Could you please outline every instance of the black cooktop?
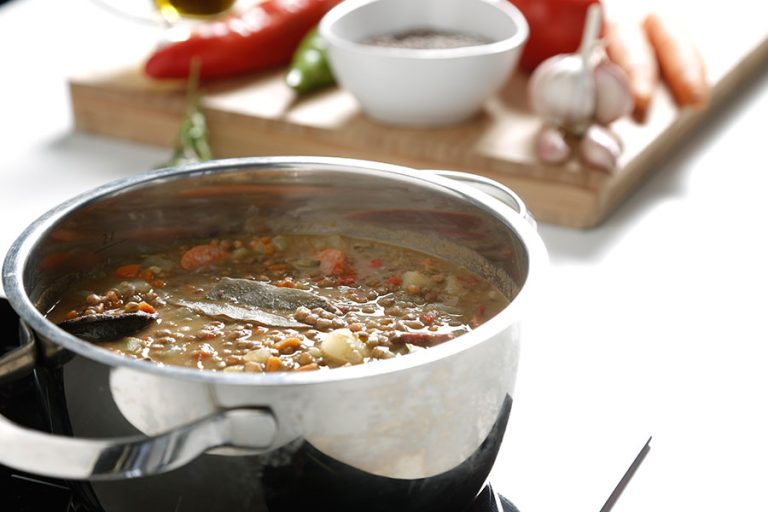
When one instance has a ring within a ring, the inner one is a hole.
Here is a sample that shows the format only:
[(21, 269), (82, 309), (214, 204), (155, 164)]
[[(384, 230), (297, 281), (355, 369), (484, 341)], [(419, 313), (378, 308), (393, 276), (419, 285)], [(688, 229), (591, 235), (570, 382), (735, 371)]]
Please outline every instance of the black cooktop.
[[(0, 509), (6, 512), (98, 512), (80, 502), (77, 495), (65, 481), (32, 475), (0, 466)], [(51, 431), (46, 421), (35, 380), (32, 375), (13, 382), (0, 383), (0, 413), (19, 424), (42, 431)], [(486, 485), (467, 512), (520, 512), (510, 501), (496, 493), (491, 484)], [(18, 318), (5, 300), (0, 297), (0, 355), (14, 348), (13, 341), (17, 339), (18, 325)]]

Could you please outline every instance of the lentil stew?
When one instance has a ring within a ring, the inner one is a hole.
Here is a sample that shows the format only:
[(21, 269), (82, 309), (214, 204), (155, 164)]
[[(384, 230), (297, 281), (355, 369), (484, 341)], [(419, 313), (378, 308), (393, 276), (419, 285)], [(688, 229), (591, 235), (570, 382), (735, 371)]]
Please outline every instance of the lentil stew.
[(388, 244), (336, 235), (292, 235), (232, 237), (179, 246), (160, 253), (143, 255), (94, 272), (65, 294), (47, 315), (66, 330), (127, 357), (208, 370), (234, 372), (309, 371), (357, 364), (401, 356), (443, 343), (473, 329), (502, 310), (510, 301), (488, 281), (456, 264), (416, 251)]

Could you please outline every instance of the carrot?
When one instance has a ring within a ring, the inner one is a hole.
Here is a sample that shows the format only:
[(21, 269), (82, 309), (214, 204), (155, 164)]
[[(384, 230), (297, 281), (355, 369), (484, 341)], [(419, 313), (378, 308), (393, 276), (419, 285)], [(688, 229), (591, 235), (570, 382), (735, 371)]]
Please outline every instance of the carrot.
[(275, 346), (276, 349), (281, 352), (289, 347), (294, 349), (300, 346), (301, 342), (299, 338), (293, 337), (289, 337)]
[(474, 314), (470, 322), (470, 324), (473, 328), (479, 326), (483, 321), (486, 315), (486, 305), (481, 305)]
[(435, 262), (434, 259), (428, 257), (420, 260), (420, 263), (425, 267), (429, 268), (435, 266)]
[(139, 303), (139, 310), (149, 314), (153, 314), (156, 312), (155, 308), (151, 305), (144, 301), (143, 301)]
[(357, 280), (356, 274), (352, 273), (347, 275), (339, 276), (336, 281), (337, 285), (350, 286), (356, 284)]
[(386, 281), (387, 284), (394, 286), (399, 286), (401, 285), (403, 281), (401, 277), (396, 275), (389, 277)]
[(299, 367), (296, 371), (312, 371), (317, 370), (319, 369), (319, 365), (315, 363), (311, 363)]
[(622, 69), (626, 73), (629, 80), (630, 91), (634, 104), (633, 117), (639, 122), (643, 122), (646, 118), (650, 104), (659, 80), (658, 65), (654, 51), (647, 36), (640, 25), (635, 23), (625, 23), (607, 22), (605, 27), (606, 51), (609, 59)]
[(115, 272), (116, 276), (120, 278), (134, 278), (139, 274), (140, 268), (140, 264), (126, 264), (128, 265), (123, 265), (117, 268)]
[(209, 266), (226, 260), (229, 254), (226, 250), (216, 245), (207, 244), (203, 245), (198, 245), (191, 248), (185, 252), (181, 259), (180, 266), (186, 270), (194, 270), (203, 267)]
[(272, 372), (280, 370), (282, 367), (282, 363), (279, 357), (274, 356), (270, 356), (267, 360), (266, 365), (266, 372)]
[(693, 42), (684, 31), (669, 21), (664, 19), (656, 13), (650, 13), (643, 21), (643, 26), (654, 49), (660, 66), (661, 74), (670, 89), (675, 100), (679, 106), (689, 106), (699, 109), (705, 107), (708, 101), (710, 92), (703, 59)]
[(191, 354), (197, 361), (202, 361), (209, 358), (213, 356), (214, 352), (213, 348), (209, 345), (206, 344), (201, 348), (193, 351)]
[(335, 275), (340, 276), (346, 274), (352, 273), (353, 271), (344, 253), (338, 249), (333, 248), (329, 248), (320, 252), (316, 258), (320, 260), (320, 271), (326, 275)]

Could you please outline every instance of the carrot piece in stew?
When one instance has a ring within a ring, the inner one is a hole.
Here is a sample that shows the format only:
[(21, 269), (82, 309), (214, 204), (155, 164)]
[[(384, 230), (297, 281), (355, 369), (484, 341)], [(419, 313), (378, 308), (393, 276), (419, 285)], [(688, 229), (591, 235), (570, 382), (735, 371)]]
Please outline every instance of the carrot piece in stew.
[(317, 256), (317, 258), (320, 262), (320, 269), (323, 274), (330, 275), (342, 275), (350, 272), (350, 267), (343, 252), (338, 249), (333, 248), (329, 248), (320, 252)]
[(392, 276), (386, 280), (386, 283), (393, 286), (399, 286), (401, 285), (403, 281), (401, 277), (394, 275), (396, 276)]
[(135, 278), (139, 274), (140, 270), (140, 264), (127, 264), (121, 266), (117, 268), (115, 272), (116, 276), (124, 279), (131, 278)]
[(139, 310), (149, 314), (153, 314), (156, 312), (155, 308), (151, 305), (144, 301), (143, 301), (138, 304), (139, 308)]
[(181, 259), (180, 266), (186, 270), (192, 270), (217, 264), (227, 259), (229, 255), (226, 250), (217, 245), (208, 244), (194, 246), (185, 252)]
[(275, 346), (278, 351), (282, 352), (286, 349), (290, 348), (294, 349), (300, 346), (301, 343), (299, 338), (293, 337), (289, 337)]
[(266, 365), (266, 371), (270, 372), (279, 371), (282, 367), (282, 362), (279, 357), (274, 356), (270, 356), (267, 360)]

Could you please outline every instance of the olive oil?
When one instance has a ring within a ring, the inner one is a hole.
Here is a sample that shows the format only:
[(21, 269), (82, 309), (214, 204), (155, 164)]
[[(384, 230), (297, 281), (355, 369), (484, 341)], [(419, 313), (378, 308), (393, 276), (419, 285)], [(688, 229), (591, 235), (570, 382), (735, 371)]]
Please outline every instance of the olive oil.
[(205, 17), (214, 16), (226, 11), (235, 3), (235, 0), (155, 0), (156, 5), (162, 14), (166, 19), (184, 17)]

